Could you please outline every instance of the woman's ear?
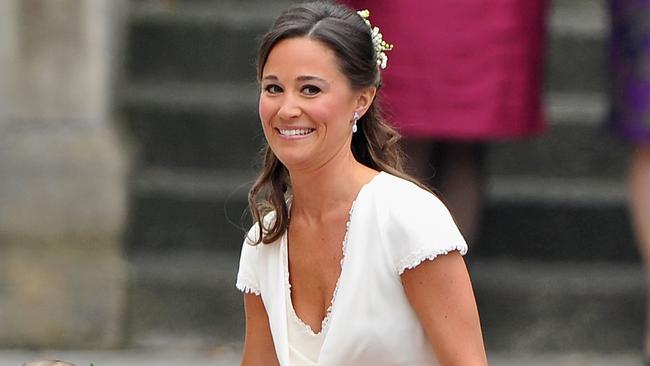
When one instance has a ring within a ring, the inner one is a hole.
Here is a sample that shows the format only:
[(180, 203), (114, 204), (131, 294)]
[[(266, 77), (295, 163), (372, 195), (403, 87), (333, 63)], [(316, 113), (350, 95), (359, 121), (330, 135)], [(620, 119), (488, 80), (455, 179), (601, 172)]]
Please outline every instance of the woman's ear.
[(369, 87), (361, 91), (357, 98), (357, 101), (355, 110), (359, 116), (363, 116), (369, 108), (372, 103), (374, 99), (376, 94), (377, 88), (373, 86), (374, 87)]

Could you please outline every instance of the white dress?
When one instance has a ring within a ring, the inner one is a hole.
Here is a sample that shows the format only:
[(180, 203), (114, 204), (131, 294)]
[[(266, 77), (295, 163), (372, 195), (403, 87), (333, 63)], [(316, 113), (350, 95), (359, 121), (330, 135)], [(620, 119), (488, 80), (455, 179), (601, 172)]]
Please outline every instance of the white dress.
[[(412, 183), (382, 171), (361, 189), (353, 205), (343, 252), (342, 267), (330, 309), (323, 324), (323, 339), (316, 365), (323, 366), (364, 365), (386, 366), (401, 365), (438, 365), (433, 350), (415, 313), (407, 299), (399, 277), (406, 269), (415, 267), (423, 261), (455, 251), (465, 254), (468, 247), (447, 209), (437, 197)], [(289, 326), (293, 310), (287, 303), (288, 285), (287, 243), (285, 234), (275, 243), (252, 246), (246, 239), (243, 245), (236, 285), (241, 291), (260, 295), (266, 309), (277, 356), (281, 366), (291, 366), (290, 348), (295, 348), (295, 337), (289, 337)], [(248, 235), (252, 239), (259, 235), (255, 224)], [(264, 221), (274, 220), (270, 214)]]

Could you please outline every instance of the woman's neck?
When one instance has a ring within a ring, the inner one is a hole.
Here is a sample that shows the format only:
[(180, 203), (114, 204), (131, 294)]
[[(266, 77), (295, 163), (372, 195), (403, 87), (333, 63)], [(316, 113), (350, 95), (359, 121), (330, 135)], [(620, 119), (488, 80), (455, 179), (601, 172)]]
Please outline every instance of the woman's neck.
[(356, 197), (360, 189), (375, 176), (377, 172), (363, 165), (351, 157), (336, 164), (326, 164), (314, 170), (306, 171), (290, 172), (290, 176), (293, 196), (292, 207), (292, 216), (298, 215), (306, 219), (320, 221), (332, 211), (347, 207)]

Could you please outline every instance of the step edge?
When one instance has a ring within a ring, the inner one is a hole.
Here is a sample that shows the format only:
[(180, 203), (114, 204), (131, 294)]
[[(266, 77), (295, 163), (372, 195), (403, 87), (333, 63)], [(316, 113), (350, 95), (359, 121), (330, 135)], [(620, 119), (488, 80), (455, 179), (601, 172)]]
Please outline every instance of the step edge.
[[(624, 205), (627, 201), (627, 189), (624, 178), (562, 177), (515, 176), (490, 176), (486, 185), (486, 195), (489, 202), (496, 203), (525, 203), (535, 202), (549, 204), (592, 206), (604, 205), (613, 206)], [(167, 195), (178, 198), (205, 199), (244, 198), (254, 181), (256, 174), (252, 171), (240, 170), (174, 169), (162, 167), (149, 167), (134, 174), (132, 181), (135, 192), (141, 195)]]
[(253, 27), (263, 29), (269, 28), (276, 17), (287, 6), (279, 6), (274, 2), (262, 2), (255, 4), (240, 3), (236, 5), (225, 2), (210, 2), (209, 4), (183, 3), (166, 7), (160, 3), (135, 3), (131, 5), (129, 19), (131, 23), (139, 25), (143, 24), (199, 26), (216, 26), (227, 27), (235, 29), (249, 29)]
[(162, 167), (149, 167), (136, 172), (132, 178), (132, 187), (139, 196), (156, 195), (161, 195), (194, 200), (202, 200), (229, 199), (236, 198), (241, 199), (246, 196), (255, 179), (254, 173), (246, 170), (222, 170), (218, 171), (203, 169), (174, 169)]
[(619, 179), (613, 178), (574, 177), (570, 178), (527, 176), (493, 176), (488, 179), (486, 191), (489, 201), (495, 203), (527, 203), (534, 202), (546, 204), (559, 205), (600, 206), (602, 205), (613, 206), (625, 205), (627, 201), (627, 189), (623, 176)]
[[(174, 107), (182, 109), (234, 110), (248, 110), (256, 107), (258, 96), (258, 86), (256, 82), (216, 82), (212, 83), (132, 81), (125, 84), (118, 92), (118, 100), (120, 105), (128, 107), (140, 106), (155, 107)], [(543, 102), (544, 111), (551, 126), (565, 125), (600, 126), (604, 121), (609, 109), (609, 102), (605, 93), (599, 92), (550, 92), (545, 95)]]
[(606, 5), (601, 1), (596, 1), (582, 2), (582, 6), (573, 6), (563, 7), (559, 1), (549, 9), (548, 18), (549, 26), (549, 32), (559, 36), (586, 39), (603, 39), (608, 35), (610, 27)]
[(472, 259), (468, 264), (469, 272), (476, 287), (485, 290), (532, 292), (543, 291), (551, 296), (562, 293), (571, 293), (577, 295), (610, 295), (617, 297), (623, 294), (637, 293), (644, 297), (645, 281), (644, 272), (640, 263), (627, 263), (604, 261), (548, 261), (534, 260)]
[(122, 107), (134, 107), (139, 106), (187, 109), (228, 110), (249, 110), (257, 105), (258, 88), (257, 83), (251, 82), (229, 83), (225, 82), (203, 83), (181, 82), (164, 82), (138, 81), (124, 84), (117, 92), (118, 105)]
[(546, 94), (544, 98), (544, 109), (549, 121), (549, 124), (553, 126), (563, 125), (596, 126), (602, 125), (605, 120), (609, 110), (609, 101), (605, 92), (552, 92)]

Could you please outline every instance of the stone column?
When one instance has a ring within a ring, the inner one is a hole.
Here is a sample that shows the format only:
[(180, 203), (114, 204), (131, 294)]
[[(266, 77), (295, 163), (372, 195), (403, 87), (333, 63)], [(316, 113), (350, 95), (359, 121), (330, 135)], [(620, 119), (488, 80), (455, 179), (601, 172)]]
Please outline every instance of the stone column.
[(122, 233), (126, 210), (125, 173), (127, 169), (126, 158), (112, 125), (110, 104), (125, 2), (120, 0), (1, 0), (0, 5), (0, 347), (112, 347), (120, 344), (121, 325), (125, 310), (126, 270), (122, 254)]

